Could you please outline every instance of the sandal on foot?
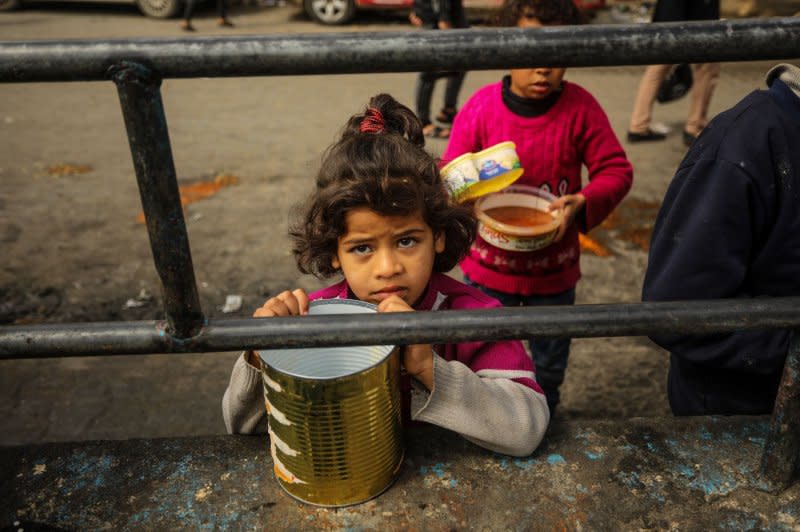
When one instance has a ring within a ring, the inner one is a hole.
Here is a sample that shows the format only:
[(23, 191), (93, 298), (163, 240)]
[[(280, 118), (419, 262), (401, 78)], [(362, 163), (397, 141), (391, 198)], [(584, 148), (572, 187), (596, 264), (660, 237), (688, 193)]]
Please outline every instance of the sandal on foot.
[(445, 124), (452, 124), (455, 116), (457, 114), (457, 110), (453, 108), (442, 108), (437, 116), (435, 117), (438, 122)]
[(435, 125), (429, 125), (423, 128), (423, 134), (425, 137), (443, 139), (448, 139), (451, 132), (449, 128), (445, 128)]
[(182, 30), (190, 32), (192, 32), (196, 31), (194, 26), (190, 22), (186, 21), (182, 21), (180, 26)]
[(659, 141), (666, 139), (666, 134), (648, 129), (642, 133), (627, 131), (627, 139), (628, 143)]

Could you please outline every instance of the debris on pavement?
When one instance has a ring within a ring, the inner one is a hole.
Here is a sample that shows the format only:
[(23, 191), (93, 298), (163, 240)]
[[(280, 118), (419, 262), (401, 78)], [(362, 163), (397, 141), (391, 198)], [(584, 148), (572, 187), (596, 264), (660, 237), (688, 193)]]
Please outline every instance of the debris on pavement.
[(134, 298), (129, 298), (123, 306), (123, 309), (129, 309), (142, 307), (146, 305), (152, 301), (153, 297), (146, 288), (141, 288), (139, 294)]
[(241, 295), (227, 295), (224, 305), (220, 308), (223, 313), (230, 313), (235, 312), (241, 309), (243, 300)]
[[(212, 197), (223, 188), (239, 184), (239, 178), (235, 175), (224, 173), (218, 173), (211, 179), (201, 180), (183, 184), (179, 184), (179, 189), (181, 205), (185, 208), (189, 204)], [(141, 224), (145, 224), (145, 217), (143, 212), (140, 212), (137, 218), (137, 223)]]

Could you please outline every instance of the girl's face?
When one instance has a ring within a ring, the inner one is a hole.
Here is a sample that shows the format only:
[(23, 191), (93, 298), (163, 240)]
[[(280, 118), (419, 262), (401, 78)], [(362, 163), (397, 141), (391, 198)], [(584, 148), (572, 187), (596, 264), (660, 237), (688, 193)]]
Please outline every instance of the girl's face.
[(352, 291), (359, 300), (377, 304), (395, 294), (412, 306), (422, 298), (431, 275), (436, 254), (445, 251), (444, 235), (435, 235), (419, 213), (407, 216), (384, 216), (364, 206), (350, 211), (346, 214), (346, 232), (338, 240), (337, 254), (331, 265), (341, 269)]
[[(542, 67), (537, 68), (521, 69), (511, 69), (511, 91), (518, 96), (530, 99), (544, 99), (561, 87), (562, 80), (566, 69), (562, 68)], [(517, 23), (517, 27), (541, 27), (543, 26), (538, 18), (528, 16), (524, 14)]]

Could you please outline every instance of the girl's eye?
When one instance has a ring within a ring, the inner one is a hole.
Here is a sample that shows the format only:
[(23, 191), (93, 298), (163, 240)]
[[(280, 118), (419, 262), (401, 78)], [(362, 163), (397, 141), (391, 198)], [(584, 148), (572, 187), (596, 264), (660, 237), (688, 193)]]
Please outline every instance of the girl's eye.
[(406, 237), (401, 239), (398, 241), (398, 247), (401, 248), (409, 248), (414, 246), (418, 242), (416, 238), (410, 237)]
[(363, 245), (358, 245), (351, 248), (349, 252), (359, 255), (363, 255), (369, 253), (371, 250), (370, 246), (365, 244), (361, 244)]

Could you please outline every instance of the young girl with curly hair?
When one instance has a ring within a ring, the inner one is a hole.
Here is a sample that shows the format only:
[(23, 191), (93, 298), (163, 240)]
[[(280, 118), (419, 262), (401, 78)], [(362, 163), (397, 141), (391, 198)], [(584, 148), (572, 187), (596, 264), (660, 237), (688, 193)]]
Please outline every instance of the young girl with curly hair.
[[(272, 297), (253, 313), (255, 317), (307, 315), (310, 300), (348, 297), (375, 304), (378, 312), (396, 312), (496, 308), (501, 304), (478, 290), (445, 275), (467, 252), (477, 229), (470, 209), (452, 201), (438, 171), (436, 161), (425, 150), (421, 123), (411, 110), (385, 93), (373, 97), (364, 112), (350, 117), (339, 140), (325, 153), (314, 190), (300, 220), (291, 229), (298, 269), (324, 279), (341, 273), (342, 281), (308, 295), (300, 288)], [(549, 421), (549, 411), (531, 360), (519, 340), (404, 346), (401, 363), (412, 385), (400, 387), (411, 396), (409, 418), (444, 427), (487, 449), (515, 456), (529, 455), (540, 443)], [(246, 351), (236, 362), (222, 404), (227, 430), (232, 433), (265, 432), (267, 427), (258, 356)]]

